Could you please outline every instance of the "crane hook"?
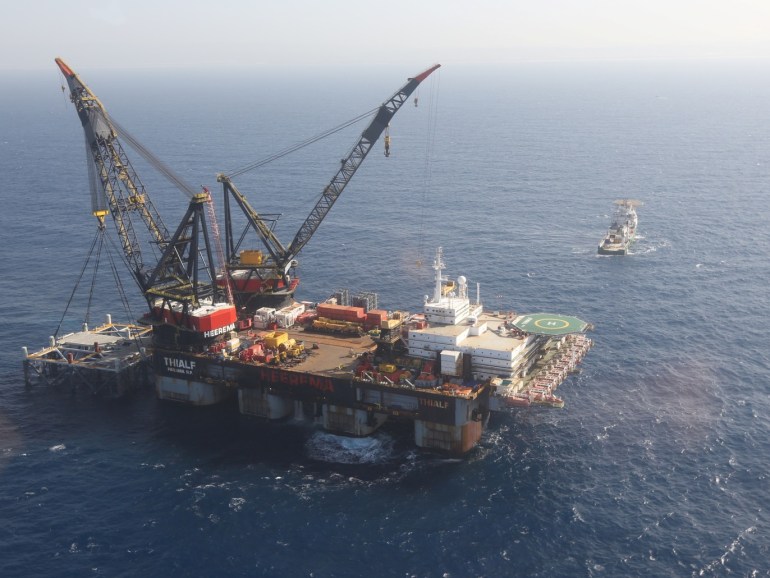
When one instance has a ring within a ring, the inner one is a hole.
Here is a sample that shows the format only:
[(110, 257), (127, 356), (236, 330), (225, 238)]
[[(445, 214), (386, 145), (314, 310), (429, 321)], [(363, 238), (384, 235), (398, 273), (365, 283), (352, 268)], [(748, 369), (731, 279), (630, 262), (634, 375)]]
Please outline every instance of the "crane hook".
[(384, 153), (386, 157), (390, 157), (390, 149), (391, 139), (389, 133), (389, 125), (385, 127), (384, 146)]

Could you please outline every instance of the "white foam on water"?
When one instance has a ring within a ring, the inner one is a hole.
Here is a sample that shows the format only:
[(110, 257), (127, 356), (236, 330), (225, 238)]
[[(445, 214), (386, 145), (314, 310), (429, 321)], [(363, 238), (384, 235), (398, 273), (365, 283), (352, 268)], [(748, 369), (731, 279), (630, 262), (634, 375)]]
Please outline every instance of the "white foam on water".
[(246, 501), (245, 498), (238, 497), (236, 498), (231, 498), (228, 505), (230, 509), (237, 512), (241, 510), (243, 506)]
[(374, 436), (359, 438), (341, 436), (319, 431), (313, 434), (307, 441), (305, 447), (309, 458), (326, 462), (348, 464), (374, 464), (386, 462), (392, 457), (394, 442), (391, 437), (381, 433)]

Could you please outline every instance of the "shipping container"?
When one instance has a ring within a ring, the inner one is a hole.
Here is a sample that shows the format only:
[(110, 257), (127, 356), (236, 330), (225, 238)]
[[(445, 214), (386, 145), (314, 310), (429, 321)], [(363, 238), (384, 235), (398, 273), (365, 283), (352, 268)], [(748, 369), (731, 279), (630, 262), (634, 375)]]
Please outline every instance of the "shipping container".
[(365, 320), (365, 314), (363, 308), (357, 307), (337, 305), (325, 303), (318, 304), (317, 311), (318, 315), (327, 318), (337, 320), (351, 321), (361, 323)]
[(387, 311), (383, 310), (369, 310), (366, 315), (367, 323), (372, 323), (373, 326), (379, 326), (384, 321), (388, 319)]

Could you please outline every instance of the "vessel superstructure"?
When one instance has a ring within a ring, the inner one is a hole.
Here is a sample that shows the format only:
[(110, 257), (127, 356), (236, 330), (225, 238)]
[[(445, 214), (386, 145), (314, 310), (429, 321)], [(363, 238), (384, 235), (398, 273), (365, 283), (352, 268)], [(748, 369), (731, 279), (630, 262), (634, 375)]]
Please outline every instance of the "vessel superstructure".
[(598, 246), (598, 253), (602, 255), (626, 255), (631, 244), (635, 241), (638, 222), (638, 216), (635, 208), (642, 205), (641, 201), (630, 199), (620, 199), (615, 201), (614, 200), (615, 208), (611, 224), (605, 236)]

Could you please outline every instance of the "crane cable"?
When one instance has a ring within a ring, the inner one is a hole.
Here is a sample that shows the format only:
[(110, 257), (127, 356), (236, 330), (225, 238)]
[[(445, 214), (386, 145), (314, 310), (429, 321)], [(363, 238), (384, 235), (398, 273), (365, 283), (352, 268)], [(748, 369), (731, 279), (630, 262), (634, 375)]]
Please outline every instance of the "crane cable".
[(279, 159), (336, 133), (373, 115), (380, 107), (378, 106), (334, 128), (325, 131), (262, 159), (245, 166), (243, 168), (227, 173), (229, 177), (235, 177), (252, 170)]
[[(189, 184), (142, 144), (111, 115), (106, 121), (113, 126), (117, 133), (122, 137), (153, 167), (166, 177), (169, 182), (191, 199), (198, 193), (198, 189)], [(237, 170), (227, 173), (229, 177), (235, 177), (281, 158), (341, 131), (361, 121), (374, 115), (381, 107), (376, 107), (343, 123), (262, 159), (251, 163)]]
[[(424, 229), (426, 208), (429, 202), (428, 195), (432, 180), (431, 161), (434, 152), (436, 135), (438, 110), (438, 102), (440, 83), (440, 69), (437, 74), (431, 77), (431, 81), (428, 102), (428, 124), (426, 144), (425, 149), (423, 181), (422, 186), (422, 198), (418, 237), (418, 246), (417, 250), (418, 256), (417, 263), (420, 267), (424, 261), (423, 257), (425, 237)], [(417, 106), (417, 100), (414, 105)]]
[(71, 101), (71, 96), (65, 85), (64, 80), (60, 77), (58, 71), (56, 74), (57, 83), (60, 87), (62, 95), (64, 99), (64, 109), (67, 110)]
[[(198, 193), (198, 189), (189, 184), (148, 149), (117, 121), (110, 115), (105, 121), (112, 125), (116, 132), (126, 140), (134, 150), (171, 182), (177, 188), (191, 199)], [(240, 169), (226, 173), (231, 177), (235, 177), (274, 161), (339, 132), (371, 116), (378, 111), (380, 107), (376, 107), (333, 128), (327, 130), (267, 157), (249, 164)]]
[[(227, 302), (232, 305), (234, 301), (230, 275), (227, 270), (225, 257), (216, 216), (213, 197), (207, 187), (201, 186), (208, 198), (206, 205), (211, 230), (220, 267), (222, 267), (222, 275), (224, 280)], [(211, 272), (212, 280), (212, 291), (215, 291), (218, 278), (217, 270)]]
[[(109, 260), (110, 266), (118, 291), (119, 296), (123, 305), (125, 313), (126, 313), (129, 319), (136, 319), (131, 309), (129, 300), (122, 283), (112, 252), (108, 250), (107, 253)], [(132, 338), (137, 345), (137, 349), (142, 357), (143, 358), (147, 358), (147, 356), (143, 349), (141, 341), (138, 336), (134, 335)], [(108, 237), (108, 240), (114, 251), (119, 252), (112, 239)]]
[(105, 234), (99, 235), (99, 241), (91, 282), (84, 321), (87, 325), (90, 324), (91, 305), (93, 300), (94, 292), (100, 261), (101, 254), (104, 243)]
[(113, 125), (117, 133), (121, 136), (149, 163), (170, 181), (176, 187), (190, 198), (192, 198), (198, 193), (198, 189), (188, 183), (143, 145), (120, 124), (110, 116), (107, 121)]
[[(130, 320), (135, 318), (131, 309), (130, 303), (122, 282), (111, 250), (118, 252), (113, 240), (105, 235), (106, 227), (100, 226), (97, 230), (97, 232), (85, 261), (68, 301), (59, 323), (54, 333), (55, 337), (59, 335), (60, 329), (86, 270), (94, 254), (94, 250), (96, 246), (96, 258), (88, 300), (86, 316), (84, 320), (85, 324), (89, 322), (90, 310), (94, 294), (95, 284), (105, 238), (107, 238), (108, 246), (106, 253), (108, 257), (111, 271), (117, 287), (119, 296), (125, 312)], [(146, 356), (141, 351), (140, 343), (138, 337), (133, 338), (138, 345), (138, 349), (143, 356)]]
[[(93, 255), (94, 249), (97, 243), (103, 230), (104, 229), (100, 227), (92, 243), (84, 264), (69, 298), (59, 323), (53, 335), (57, 337), (61, 328), (62, 324), (71, 304), (75, 294), (84, 275), (87, 267)], [(89, 296), (89, 309), (91, 297)], [(93, 285), (91, 290), (91, 296), (93, 291)]]

